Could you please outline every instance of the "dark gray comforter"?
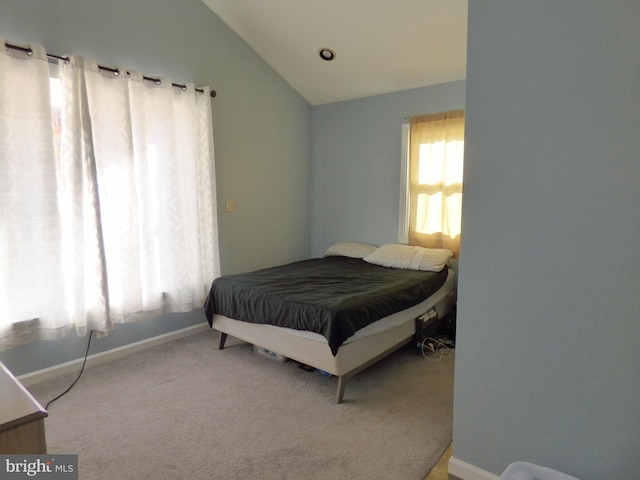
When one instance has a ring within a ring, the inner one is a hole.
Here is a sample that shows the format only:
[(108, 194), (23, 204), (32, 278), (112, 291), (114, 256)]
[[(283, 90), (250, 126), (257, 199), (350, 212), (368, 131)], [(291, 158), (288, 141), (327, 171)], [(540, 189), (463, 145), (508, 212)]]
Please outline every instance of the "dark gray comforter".
[(301, 261), (247, 273), (223, 276), (214, 280), (205, 305), (205, 315), (211, 325), (213, 314), (221, 314), (234, 319), (257, 323), (263, 323), (318, 333), (325, 337), (334, 356), (343, 342), (358, 330), (375, 321), (421, 302), (442, 286), (447, 276), (447, 267), (439, 272), (430, 272), (388, 268), (370, 264), (360, 259), (336, 256)]

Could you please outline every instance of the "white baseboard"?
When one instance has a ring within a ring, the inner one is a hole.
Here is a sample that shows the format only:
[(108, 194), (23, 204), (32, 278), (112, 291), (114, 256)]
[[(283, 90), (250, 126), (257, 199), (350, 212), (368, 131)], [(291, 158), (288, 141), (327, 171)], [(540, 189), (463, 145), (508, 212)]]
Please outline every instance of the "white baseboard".
[(452, 456), (449, 460), (448, 467), (448, 473), (463, 480), (499, 480), (499, 477), (493, 474), (479, 468), (471, 464), (467, 463)]
[[(175, 340), (200, 333), (210, 330), (209, 324), (204, 323), (202, 324), (193, 326), (171, 332), (120, 347), (95, 354), (87, 357), (86, 367), (103, 363), (146, 349)], [(63, 374), (71, 372), (77, 372), (85, 358), (80, 358), (75, 360), (22, 375), (18, 377), (22, 384), (26, 386)]]

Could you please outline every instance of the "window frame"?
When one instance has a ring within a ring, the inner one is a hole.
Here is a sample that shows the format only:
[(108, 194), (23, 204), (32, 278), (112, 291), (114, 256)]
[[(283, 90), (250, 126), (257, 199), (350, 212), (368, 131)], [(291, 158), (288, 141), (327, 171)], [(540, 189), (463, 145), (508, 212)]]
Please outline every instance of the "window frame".
[(410, 203), (409, 194), (409, 161), (410, 123), (406, 122), (401, 125), (401, 152), (400, 187), (399, 210), (398, 237), (398, 243), (404, 244), (408, 244), (409, 226)]

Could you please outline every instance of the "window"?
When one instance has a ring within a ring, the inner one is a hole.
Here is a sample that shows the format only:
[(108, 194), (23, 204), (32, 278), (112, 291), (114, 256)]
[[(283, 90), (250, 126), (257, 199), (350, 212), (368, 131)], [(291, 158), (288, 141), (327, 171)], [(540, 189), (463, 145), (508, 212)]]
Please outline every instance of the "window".
[(34, 338), (59, 338), (74, 329), (80, 336), (93, 329), (106, 333), (117, 323), (171, 311), (188, 311), (202, 306), (211, 282), (219, 273), (211, 111), (208, 88), (197, 93), (193, 85), (175, 86), (169, 79), (148, 80), (140, 73), (107, 70), (92, 61), (77, 56), (52, 66), (43, 48), (37, 45), (0, 51), (0, 122), (3, 126), (0, 141), (0, 279), (0, 345), (9, 345)]
[(411, 122), (402, 125), (402, 161), (399, 236), (399, 242), (421, 245), (427, 247), (452, 249), (457, 256), (459, 252), (459, 240), (461, 232), (462, 189), (464, 140), (464, 114), (461, 110), (441, 114), (412, 117)]

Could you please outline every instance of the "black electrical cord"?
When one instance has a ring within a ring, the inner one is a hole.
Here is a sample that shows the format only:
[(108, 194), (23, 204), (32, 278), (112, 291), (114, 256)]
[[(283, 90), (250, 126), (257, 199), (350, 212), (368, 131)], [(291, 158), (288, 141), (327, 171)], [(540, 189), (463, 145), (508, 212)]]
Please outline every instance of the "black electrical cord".
[(45, 410), (48, 410), (50, 404), (51, 404), (63, 396), (70, 391), (80, 378), (84, 370), (86, 363), (91, 342), (92, 336), (95, 330), (91, 330), (90, 333), (82, 367), (77, 377), (69, 387), (62, 393), (48, 402), (45, 407)]

